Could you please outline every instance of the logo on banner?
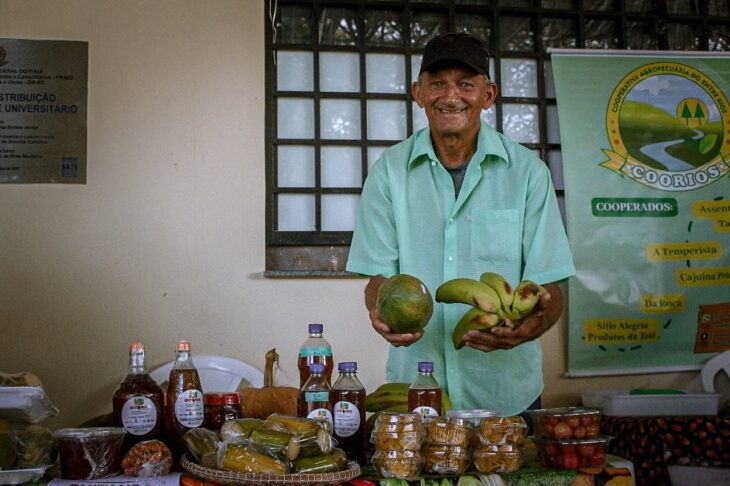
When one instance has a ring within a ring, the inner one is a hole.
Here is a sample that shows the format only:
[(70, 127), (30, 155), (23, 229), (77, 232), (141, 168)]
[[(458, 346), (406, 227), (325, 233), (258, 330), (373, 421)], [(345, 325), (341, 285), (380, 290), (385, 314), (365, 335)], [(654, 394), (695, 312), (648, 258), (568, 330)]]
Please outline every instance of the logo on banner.
[(675, 62), (664, 61), (644, 65), (627, 74), (615, 88), (610, 98), (606, 114), (606, 128), (611, 148), (602, 150), (609, 158), (600, 165), (646, 186), (665, 191), (691, 191), (711, 184), (730, 172), (730, 106), (726, 95), (708, 75), (690, 66)]

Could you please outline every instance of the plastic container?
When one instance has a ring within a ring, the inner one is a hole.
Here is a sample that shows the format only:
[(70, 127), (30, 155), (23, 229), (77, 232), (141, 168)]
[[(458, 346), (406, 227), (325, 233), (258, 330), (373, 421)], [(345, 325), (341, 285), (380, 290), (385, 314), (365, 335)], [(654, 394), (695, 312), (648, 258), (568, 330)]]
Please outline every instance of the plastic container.
[(407, 413), (382, 413), (378, 415), (371, 434), (371, 441), (374, 445), (376, 450), (383, 451), (418, 451), (421, 449), (425, 435), (425, 431), (424, 426), (419, 415)]
[(372, 463), (381, 478), (415, 479), (419, 477), (426, 459), (421, 452), (409, 450), (394, 450), (382, 451), (376, 450), (371, 459)]
[(631, 395), (629, 389), (620, 389), (616, 390), (603, 390), (587, 391), (582, 394), (582, 402), (584, 406), (599, 409), (604, 415), (611, 416), (675, 416), (698, 415), (717, 415), (719, 411), (721, 395), (717, 393), (635, 394)]
[(442, 413), (441, 407), (442, 397), (442, 390), (440, 386), (433, 376), (434, 366), (432, 362), (418, 362), (417, 367), (418, 375), (408, 389), (408, 410), (424, 417), (429, 416), (440, 416)]
[(437, 444), (467, 447), (469, 444), (474, 431), (471, 422), (461, 418), (433, 417), (428, 417), (425, 422), (426, 436), (426, 441), (431, 444)]
[(299, 393), (298, 402), (298, 417), (325, 420), (329, 423), (329, 430), (333, 430), (332, 402), (331, 401), (332, 389), (329, 383), (324, 376), (325, 369), (325, 365), (321, 363), (312, 363), (310, 366), (310, 376), (301, 388)]
[(594, 408), (578, 407), (563, 407), (559, 408), (528, 410), (534, 422), (535, 437), (560, 440), (569, 439), (585, 439), (598, 437), (600, 433), (600, 410)]
[(354, 460), (361, 464), (365, 464), (366, 456), (366, 435), (365, 431), (366, 419), (365, 401), (366, 395), (365, 389), (357, 376), (357, 362), (339, 362), (338, 367), (339, 375), (332, 387), (333, 418), (334, 422), (333, 436), (337, 440), (338, 446), (343, 449), (350, 460)]
[(475, 450), (473, 456), (473, 461), (474, 465), (478, 471), (485, 474), (513, 472), (519, 470), (522, 459), (522, 452), (520, 447), (512, 444), (504, 444), (502, 445), (489, 445), (481, 447)]
[(438, 444), (431, 444), (424, 448), (425, 461), (423, 471), (434, 474), (459, 475), (465, 472), (471, 463), (471, 455), (469, 447)]
[(556, 440), (541, 438), (535, 438), (538, 457), (544, 466), (566, 469), (576, 469), (590, 467), (599, 467), (605, 465), (608, 444), (612, 437), (606, 436), (600, 436), (592, 439), (578, 439)]
[(523, 418), (519, 416), (513, 416), (511, 417), (489, 417), (482, 419), (477, 430), (477, 435), (481, 443), (485, 445), (496, 445), (507, 444), (520, 445), (523, 443), (527, 433), (527, 426)]
[(31, 423), (35, 424), (47, 419), (58, 415), (59, 411), (52, 403), (43, 389), (38, 387), (22, 386), (11, 386), (7, 387), (0, 387), (0, 418), (9, 422), (16, 422)]
[(121, 449), (125, 431), (122, 427), (89, 427), (87, 428), (69, 428), (57, 430), (54, 435), (57, 440), (60, 460), (62, 479), (79, 480), (104, 478), (120, 473)]
[(451, 409), (446, 412), (446, 417), (451, 418), (461, 418), (469, 421), (475, 429), (479, 426), (483, 418), (490, 417), (496, 417), (500, 415), (499, 411), (488, 409)]

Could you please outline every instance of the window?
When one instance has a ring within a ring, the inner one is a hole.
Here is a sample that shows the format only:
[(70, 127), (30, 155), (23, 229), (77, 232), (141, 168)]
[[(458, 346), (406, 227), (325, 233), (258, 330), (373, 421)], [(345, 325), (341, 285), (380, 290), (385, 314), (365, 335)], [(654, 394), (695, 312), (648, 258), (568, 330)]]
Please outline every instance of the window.
[(500, 94), (495, 105), (482, 115), (486, 122), (538, 153), (551, 169), (559, 201), (563, 194), (561, 156), (556, 104), (547, 48), (564, 48), (727, 51), (730, 46), (730, 4), (725, 0), (690, 1), (596, 0), (339, 0), (269, 0), (267, 26), (267, 67), (266, 276), (343, 276), (360, 192), (370, 166), (385, 148), (427, 125), (425, 116), (412, 99), (409, 86), (418, 72), (423, 47), (433, 36), (446, 31), (466, 31), (486, 40), (491, 49), (491, 78), (499, 84)]

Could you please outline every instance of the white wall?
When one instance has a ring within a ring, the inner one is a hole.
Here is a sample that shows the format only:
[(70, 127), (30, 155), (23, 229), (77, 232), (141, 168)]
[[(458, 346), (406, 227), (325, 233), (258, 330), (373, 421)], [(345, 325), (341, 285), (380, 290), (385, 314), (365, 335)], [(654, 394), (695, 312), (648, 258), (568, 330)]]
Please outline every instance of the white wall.
[[(283, 384), (297, 383), (296, 354), (309, 322), (323, 322), (337, 360), (358, 360), (362, 380), (370, 390), (383, 381), (386, 343), (370, 329), (362, 299), (363, 280), (312, 279), (277, 280), (263, 279), (265, 227), (264, 114), (264, 3), (251, 0), (0, 0), (0, 37), (89, 41), (88, 178), (87, 185), (1, 185), (0, 199), (0, 371), (31, 371), (39, 375), (61, 413), (50, 426), (71, 426), (110, 410), (112, 392), (127, 369), (127, 345), (136, 339), (145, 342), (149, 364), (157, 365), (171, 359), (177, 339), (191, 340), (194, 354), (219, 354), (240, 358), (262, 368), (265, 351), (275, 346), (282, 358), (278, 380)], [(642, 386), (697, 387), (696, 373), (572, 380), (561, 378), (567, 364), (563, 321), (542, 339), (545, 350), (546, 406), (578, 403), (581, 389)]]

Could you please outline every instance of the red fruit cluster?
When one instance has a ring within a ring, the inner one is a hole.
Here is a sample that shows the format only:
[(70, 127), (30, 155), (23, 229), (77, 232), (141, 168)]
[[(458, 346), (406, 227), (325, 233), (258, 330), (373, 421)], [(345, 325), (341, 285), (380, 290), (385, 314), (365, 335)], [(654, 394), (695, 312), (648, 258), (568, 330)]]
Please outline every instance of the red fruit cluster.
[(539, 456), (543, 464), (549, 467), (553, 467), (567, 469), (573, 469), (602, 466), (605, 463), (608, 440), (598, 439), (594, 441), (563, 441), (543, 440), (538, 449)]
[(547, 415), (539, 417), (536, 423), (536, 432), (538, 436), (546, 438), (559, 440), (570, 439), (581, 439), (598, 437), (600, 433), (600, 415), (597, 413), (587, 413), (588, 414), (565, 415), (567, 416), (553, 415)]

